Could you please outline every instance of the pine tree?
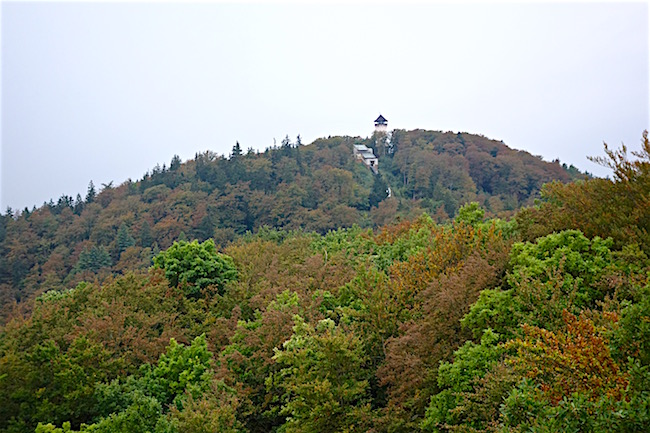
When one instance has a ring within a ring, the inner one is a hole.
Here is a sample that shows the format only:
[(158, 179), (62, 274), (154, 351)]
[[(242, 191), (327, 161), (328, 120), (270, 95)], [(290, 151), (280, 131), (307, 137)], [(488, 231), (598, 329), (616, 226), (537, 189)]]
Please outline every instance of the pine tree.
[(92, 203), (95, 199), (96, 195), (96, 192), (94, 184), (92, 180), (91, 180), (88, 185), (88, 189), (85, 201), (88, 204)]
[(152, 234), (151, 227), (147, 220), (143, 220), (139, 231), (140, 237), (140, 245), (143, 247), (151, 247), (154, 241), (153, 235)]
[(302, 144), (300, 135), (298, 135), (296, 141), (295, 149), (296, 161), (300, 174), (302, 175), (304, 174), (304, 170), (300, 148)]
[(102, 246), (93, 246), (91, 249), (85, 248), (80, 255), (74, 270), (77, 271), (89, 270), (93, 272), (97, 272), (102, 268), (110, 267), (112, 264), (112, 260), (106, 248)]
[(238, 141), (235, 142), (237, 143), (233, 146), (231, 155), (231, 159), (234, 158), (236, 158), (242, 155), (242, 150), (240, 145)]
[(232, 184), (234, 184), (241, 180), (243, 180), (245, 176), (245, 168), (241, 159), (242, 152), (241, 147), (238, 140), (233, 148), (230, 159), (228, 162), (227, 169), (228, 181)]
[(135, 245), (135, 240), (130, 233), (128, 228), (124, 222), (119, 227), (116, 241), (117, 245), (118, 255), (128, 248)]
[(73, 211), (76, 215), (81, 215), (82, 212), (84, 208), (84, 202), (80, 194), (78, 193), (75, 200)]
[(178, 155), (174, 155), (170, 163), (169, 171), (174, 171), (180, 168), (181, 162), (181, 160), (179, 156)]

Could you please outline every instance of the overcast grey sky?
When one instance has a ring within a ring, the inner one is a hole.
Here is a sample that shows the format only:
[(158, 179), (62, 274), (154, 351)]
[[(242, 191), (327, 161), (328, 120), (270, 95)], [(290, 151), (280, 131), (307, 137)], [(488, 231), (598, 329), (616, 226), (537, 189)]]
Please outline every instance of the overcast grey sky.
[(556, 158), (603, 177), (608, 171), (588, 161), (586, 155), (601, 155), (603, 142), (638, 149), (643, 129), (649, 129), (649, 44), (647, 3), (431, 3), (363, 2), (341, 3), (165, 3), (1, 2), (2, 84), (0, 206), (21, 209), (66, 195), (85, 195), (88, 182), (120, 184), (128, 178), (136, 180), (158, 163), (167, 165), (175, 153), (184, 161), (207, 149), (227, 155), (237, 139), (243, 148), (265, 149), (288, 134), (293, 140), (300, 133), (305, 144), (327, 135), (369, 136), (378, 113), (385, 115), (391, 128), (460, 131), (481, 134), (551, 160)]

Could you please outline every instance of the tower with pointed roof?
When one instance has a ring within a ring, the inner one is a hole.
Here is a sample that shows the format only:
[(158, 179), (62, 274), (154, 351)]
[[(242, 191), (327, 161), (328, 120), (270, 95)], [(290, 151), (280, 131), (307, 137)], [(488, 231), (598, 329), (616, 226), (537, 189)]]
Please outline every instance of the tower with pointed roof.
[(375, 125), (375, 132), (379, 132), (386, 133), (387, 131), (387, 119), (386, 119), (380, 114), (378, 118), (374, 121)]

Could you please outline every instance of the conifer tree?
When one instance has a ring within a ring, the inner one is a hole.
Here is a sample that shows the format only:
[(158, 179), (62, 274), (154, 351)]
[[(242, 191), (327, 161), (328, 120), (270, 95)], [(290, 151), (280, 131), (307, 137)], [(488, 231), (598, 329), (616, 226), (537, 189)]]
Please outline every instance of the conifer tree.
[(135, 239), (134, 239), (125, 223), (122, 223), (118, 229), (117, 240), (116, 239), (118, 254), (121, 253), (129, 247), (135, 245)]
[(181, 160), (179, 156), (178, 155), (174, 155), (170, 163), (169, 171), (174, 171), (178, 169), (179, 168), (181, 164)]
[(154, 241), (153, 235), (151, 230), (151, 226), (145, 218), (142, 223), (140, 227), (139, 234), (139, 238), (140, 246), (145, 247), (150, 247)]
[(231, 155), (231, 159), (234, 158), (236, 158), (242, 155), (242, 150), (240, 145), (238, 141), (235, 142), (237, 143), (233, 146)]
[(85, 200), (86, 203), (89, 204), (93, 202), (96, 196), (96, 192), (94, 184), (92, 180), (89, 182), (87, 194)]
[(82, 212), (84, 208), (84, 202), (80, 194), (78, 193), (75, 200), (73, 211), (76, 215), (81, 215)]

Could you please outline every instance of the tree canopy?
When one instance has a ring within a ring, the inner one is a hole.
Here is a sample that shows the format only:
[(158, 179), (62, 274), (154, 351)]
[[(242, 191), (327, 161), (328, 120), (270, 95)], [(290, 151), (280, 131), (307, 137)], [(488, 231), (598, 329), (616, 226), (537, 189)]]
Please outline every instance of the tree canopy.
[[(628, 160), (624, 152), (606, 150), (607, 160), (619, 174), (613, 179), (585, 179), (569, 185), (549, 184), (537, 203), (519, 210), (512, 218), (498, 217), (477, 200), (460, 205), (452, 219), (425, 212), (377, 227), (357, 222), (324, 233), (270, 226), (247, 232), (220, 246), (214, 239), (185, 241), (171, 229), (165, 235), (174, 239), (161, 250), (156, 224), (149, 225), (151, 247), (139, 247), (143, 224), (137, 216), (124, 223), (117, 218), (94, 240), (86, 239), (63, 219), (34, 212), (27, 218), (2, 217), (0, 248), (11, 251), (10, 263), (28, 263), (34, 247), (17, 243), (5, 228), (15, 225), (39, 227), (44, 238), (52, 226), (80, 239), (75, 245), (58, 245), (41, 268), (2, 277), (39, 285), (36, 275), (44, 274), (52, 286), (20, 304), (30, 307), (12, 314), (0, 331), (0, 432), (266, 432), (555, 432), (645, 432), (650, 422), (650, 245), (642, 210), (646, 203), (650, 153)], [(187, 191), (164, 186), (150, 192), (151, 206), (167, 203), (163, 197), (177, 195), (178, 212), (194, 222), (193, 208), (205, 206), (202, 218), (227, 218)], [(321, 171), (319, 190), (354, 201), (361, 197), (344, 169)], [(249, 212), (254, 203), (243, 204), (244, 188), (228, 186), (228, 210), (234, 215)], [(101, 226), (102, 192), (80, 214)], [(434, 136), (461, 153), (472, 140), (468, 135)], [(633, 213), (621, 216), (605, 213), (605, 203), (620, 203)], [(278, 165), (298, 148), (287, 143), (273, 157)], [(118, 261), (120, 273), (109, 264), (92, 267), (92, 250), (100, 264), (105, 257)], [(307, 199), (310, 194), (296, 185), (286, 201)], [(110, 248), (99, 240), (110, 233), (122, 239)], [(409, 147), (398, 134), (394, 159)], [(335, 155), (339, 146), (332, 139), (326, 147)], [(155, 210), (165, 220), (168, 210), (162, 205)], [(385, 197), (375, 210), (391, 204)], [(67, 277), (67, 265), (78, 269)], [(420, 131), (421, 140), (433, 139)], [(249, 154), (235, 156), (244, 162)]]
[[(322, 234), (357, 224), (365, 228), (377, 228), (401, 219), (414, 219), (425, 211), (437, 222), (446, 222), (454, 218), (461, 206), (477, 201), (488, 217), (510, 218), (521, 206), (532, 205), (544, 183), (556, 180), (563, 183), (585, 176), (572, 167), (544, 161), (527, 153), (510, 149), (501, 142), (473, 134), (417, 130), (409, 131), (397, 130), (392, 133), (390, 153), (378, 148), (379, 170), (377, 176), (353, 157), (354, 144), (374, 146), (372, 137), (328, 137), (304, 146), (298, 136), (294, 143), (287, 135), (280, 146), (273, 146), (262, 152), (244, 152), (237, 141), (228, 157), (209, 151), (197, 153), (193, 159), (183, 162), (176, 154), (168, 164), (158, 164), (140, 179), (115, 185), (111, 181), (98, 190), (91, 180), (86, 194), (78, 194), (76, 199), (65, 195), (30, 211), (0, 215), (3, 237), (0, 252), (0, 315), (6, 318), (13, 303), (21, 304), (46, 290), (70, 287), (81, 281), (93, 279), (99, 282), (130, 269), (145, 269), (150, 266), (152, 257), (181, 239), (204, 241), (212, 239), (220, 248), (251, 232), (256, 232), (266, 226), (289, 231), (302, 230)], [(84, 250), (96, 254), (89, 264)], [(110, 262), (96, 253), (104, 251), (110, 255)]]
[(182, 288), (188, 296), (195, 297), (200, 295), (200, 291), (214, 285), (218, 292), (223, 293), (225, 285), (229, 282), (237, 279), (237, 270), (231, 257), (218, 253), (213, 240), (209, 239), (202, 243), (195, 240), (191, 242), (183, 241), (177, 241), (166, 250), (161, 252), (153, 258), (153, 266), (164, 270), (165, 274), (171, 285)]

